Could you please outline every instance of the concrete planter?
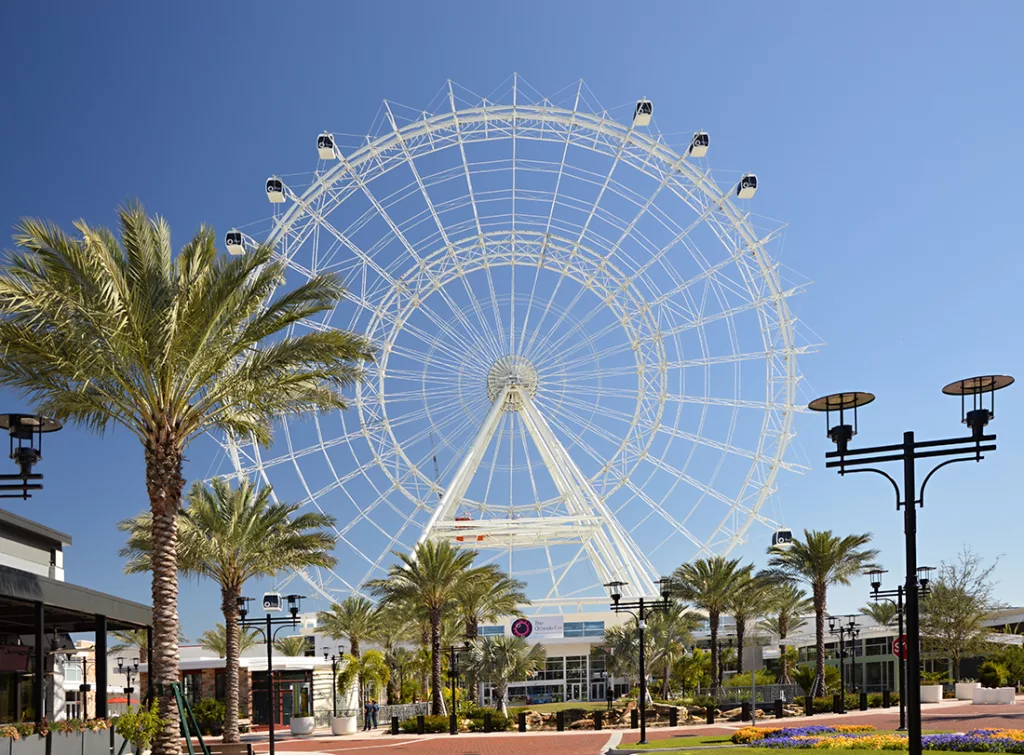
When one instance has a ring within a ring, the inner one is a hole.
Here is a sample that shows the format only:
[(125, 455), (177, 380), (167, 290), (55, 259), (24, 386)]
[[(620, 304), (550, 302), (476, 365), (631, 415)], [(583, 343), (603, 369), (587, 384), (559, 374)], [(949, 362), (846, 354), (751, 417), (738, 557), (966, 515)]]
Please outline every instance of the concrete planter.
[(994, 705), (1015, 704), (1015, 691), (1014, 687), (990, 688), (979, 687), (973, 691), (972, 703), (976, 705)]
[(980, 682), (957, 682), (955, 685), (955, 694), (957, 700), (973, 700), (973, 696), (974, 690), (979, 689), (981, 686)]
[(357, 731), (357, 716), (337, 716), (331, 718), (331, 726), (332, 734), (336, 735), (353, 734)]
[(46, 738), (36, 735), (32, 735), (15, 741), (9, 739), (5, 741), (10, 743), (10, 755), (45, 755), (46, 751)]
[(921, 703), (941, 703), (943, 696), (943, 689), (942, 685), (921, 685), (920, 688)]
[(290, 724), (291, 735), (308, 735), (313, 733), (315, 728), (315, 717), (292, 717)]

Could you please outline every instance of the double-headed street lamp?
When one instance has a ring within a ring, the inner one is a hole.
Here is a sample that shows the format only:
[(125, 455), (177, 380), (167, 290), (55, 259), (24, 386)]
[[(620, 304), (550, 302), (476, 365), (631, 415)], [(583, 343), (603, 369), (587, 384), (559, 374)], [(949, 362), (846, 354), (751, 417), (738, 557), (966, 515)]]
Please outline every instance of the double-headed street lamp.
[[(920, 636), (918, 583), (913, 577), (917, 574), (916, 508), (923, 505), (925, 488), (935, 471), (952, 463), (982, 460), (984, 453), (995, 450), (995, 434), (985, 434), (986, 425), (994, 418), (994, 392), (1013, 384), (1014, 378), (1004, 375), (984, 375), (965, 379), (946, 385), (942, 390), (944, 394), (961, 396), (961, 420), (971, 431), (970, 436), (917, 442), (913, 431), (904, 432), (902, 443), (850, 450), (849, 444), (857, 432), (857, 409), (874, 401), (874, 395), (866, 392), (849, 392), (833, 394), (816, 399), (807, 408), (826, 413), (827, 436), (835, 443), (837, 450), (826, 453), (826, 468), (836, 468), (840, 475), (861, 472), (873, 472), (887, 479), (896, 491), (897, 509), (903, 507), (906, 551), (907, 688), (907, 718), (909, 755), (918, 755), (922, 752), (920, 697)], [(919, 489), (916, 480), (916, 460), (951, 456), (928, 471)], [(903, 469), (903, 485), (882, 469), (869, 466), (901, 461)], [(832, 425), (831, 416), (838, 412), (838, 424)]]
[(459, 670), (458, 665), (461, 654), (470, 650), (470, 644), (468, 638), (460, 648), (453, 644), (448, 648), (449, 656), (449, 667), (448, 672), (450, 681), (451, 697), (450, 726), (450, 735), (457, 735), (457, 712), (456, 691), (459, 674)]
[(636, 600), (621, 602), (621, 589), (628, 583), (617, 581), (604, 585), (609, 589), (612, 602), (611, 609), (616, 613), (628, 613), (636, 618), (638, 623), (640, 688), (639, 693), (639, 712), (640, 736), (638, 744), (647, 744), (646, 735), (646, 707), (647, 685), (645, 641), (646, 617), (653, 612), (669, 610), (669, 579), (663, 578), (657, 581), (660, 589), (660, 598), (646, 598), (641, 597)]
[[(898, 625), (898, 641), (900, 645), (900, 651), (897, 655), (900, 693), (899, 698), (900, 724), (898, 730), (906, 731), (906, 667), (907, 651), (905, 646), (904, 625), (904, 585), (900, 583), (895, 590), (881, 590), (882, 576), (887, 571), (876, 568), (868, 572), (870, 583), (872, 588), (871, 597), (874, 601), (885, 600), (895, 605), (897, 611)], [(929, 584), (934, 567), (923, 566), (918, 568), (916, 579), (920, 596), (927, 596), (930, 591)]]
[[(859, 634), (859, 630), (854, 614), (844, 616), (827, 616), (829, 634), (839, 637), (839, 647), (838, 654), (840, 675), (841, 679), (842, 703), (838, 712), (845, 714), (845, 697), (847, 689), (845, 666), (846, 650), (846, 641), (848, 637), (854, 650), (853, 655), (855, 660), (855, 646), (854, 641)], [(851, 684), (854, 672), (851, 663)]]
[(252, 599), (245, 597), (238, 597), (239, 620), (238, 625), (241, 630), (251, 629), (262, 634), (267, 648), (267, 662), (269, 729), (269, 754), (275, 755), (275, 718), (277, 711), (277, 700), (274, 692), (273, 669), (273, 644), (277, 631), (287, 626), (294, 629), (298, 625), (299, 603), (306, 596), (294, 595), (286, 596), (289, 612), (288, 616), (273, 617), (272, 613), (281, 611), (281, 596), (276, 593), (264, 594), (263, 604), (265, 612), (265, 619), (247, 618), (248, 604)]
[(336, 654), (330, 654), (330, 651), (324, 651), (324, 661), (330, 660), (332, 673), (332, 717), (337, 717), (337, 662), (343, 659), (343, 646), (339, 645), (336, 650)]
[(132, 676), (137, 676), (139, 668), (139, 657), (132, 658), (132, 664), (126, 667), (124, 657), (118, 656), (116, 660), (118, 665), (118, 672), (126, 675), (127, 684), (124, 689), (124, 691), (128, 699), (128, 705), (131, 706), (131, 696), (134, 691), (132, 684)]

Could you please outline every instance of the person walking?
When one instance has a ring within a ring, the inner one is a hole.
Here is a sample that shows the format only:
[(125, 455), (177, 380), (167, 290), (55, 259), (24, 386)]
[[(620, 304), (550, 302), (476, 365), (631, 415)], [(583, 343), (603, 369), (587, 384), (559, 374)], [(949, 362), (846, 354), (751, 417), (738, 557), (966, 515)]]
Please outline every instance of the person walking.
[(378, 720), (379, 706), (377, 700), (372, 698), (371, 702), (371, 706), (372, 728), (377, 729), (378, 724)]
[(372, 713), (372, 706), (369, 700), (364, 703), (364, 731), (370, 730)]

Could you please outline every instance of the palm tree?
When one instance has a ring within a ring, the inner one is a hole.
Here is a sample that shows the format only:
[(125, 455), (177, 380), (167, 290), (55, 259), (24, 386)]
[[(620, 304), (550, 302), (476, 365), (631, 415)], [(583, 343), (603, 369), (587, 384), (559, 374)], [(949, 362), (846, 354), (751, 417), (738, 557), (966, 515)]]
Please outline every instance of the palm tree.
[(752, 565), (741, 566), (740, 559), (728, 560), (720, 555), (684, 564), (677, 568), (672, 575), (672, 592), (690, 604), (707, 612), (710, 632), (711, 668), (712, 680), (719, 679), (720, 662), (718, 644), (718, 633), (721, 614), (727, 610), (732, 593), (751, 575)]
[(828, 587), (835, 584), (849, 585), (851, 578), (871, 567), (879, 551), (866, 548), (872, 539), (869, 533), (840, 537), (833, 535), (832, 531), (805, 531), (803, 540), (794, 539), (785, 549), (774, 547), (769, 548), (769, 566), (775, 569), (781, 576), (807, 584), (811, 588), (815, 620), (817, 661), (816, 666), (816, 690), (823, 692), (825, 688), (824, 629)]
[(805, 591), (789, 581), (784, 581), (775, 588), (773, 599), (770, 609), (771, 615), (763, 620), (763, 626), (779, 638), (780, 656), (780, 684), (792, 684), (790, 659), (784, 640), (789, 636), (789, 632), (798, 629), (806, 623), (803, 616), (811, 610), (812, 604)]
[(291, 635), (275, 639), (274, 644), (274, 649), (278, 651), (282, 656), (291, 657), (300, 657), (305, 656), (308, 645), (306, 636), (302, 635)]
[(896, 604), (888, 601), (867, 604), (860, 609), (860, 614), (871, 617), (879, 626), (889, 627), (896, 623), (898, 611)]
[(332, 308), (344, 293), (339, 277), (321, 274), (274, 297), (284, 278), (285, 267), (268, 246), (237, 257), (218, 254), (213, 230), (205, 226), (175, 255), (168, 225), (162, 218), (149, 219), (140, 204), (119, 210), (120, 235), (77, 221), (75, 238), (51, 223), (24, 219), (15, 231), (16, 251), (7, 254), (0, 276), (0, 383), (31, 399), (37, 412), (99, 432), (117, 424), (136, 436), (144, 449), (146, 485), (152, 518), (153, 680), (162, 693), (158, 709), (163, 723), (152, 746), (156, 755), (173, 755), (180, 751), (179, 718), (170, 686), (179, 677), (178, 634), (177, 513), (182, 505), (184, 451), (195, 437), (210, 432), (228, 432), (269, 445), (274, 417), (345, 408), (341, 390), (361, 377), (357, 362), (373, 358), (369, 344), (361, 337), (335, 329), (312, 329), (295, 334), (290, 327)]
[(529, 645), (524, 638), (500, 636), (479, 637), (470, 651), (467, 665), (470, 671), (478, 677), (491, 680), (503, 715), (508, 716), (507, 691), (510, 682), (525, 680), (545, 667), (546, 651), (542, 644)]
[(379, 646), (392, 672), (389, 677), (387, 690), (388, 704), (394, 704), (400, 701), (401, 693), (401, 681), (404, 681), (404, 674), (400, 675), (395, 664), (396, 658), (401, 657), (406, 663), (406, 658), (395, 654), (400, 650), (408, 652), (401, 644), (409, 642), (413, 638), (416, 622), (399, 606), (383, 606), (377, 612), (377, 622), (371, 639)]
[(478, 582), (467, 587), (458, 597), (459, 611), (464, 624), (464, 636), (471, 641), (478, 636), (480, 623), (495, 621), (500, 617), (516, 614), (520, 606), (529, 604), (524, 590), (525, 584), (504, 574), (495, 564), (484, 567), (487, 571)]
[(317, 615), (317, 622), (324, 634), (334, 639), (347, 639), (350, 645), (350, 653), (358, 659), (360, 656), (360, 643), (372, 637), (377, 628), (377, 607), (369, 600), (363, 596), (350, 595), (339, 603), (333, 604), (330, 611), (320, 611)]
[[(189, 491), (187, 508), (180, 511), (177, 518), (178, 568), (183, 574), (210, 578), (221, 587), (221, 608), (227, 629), (225, 654), (226, 708), (223, 735), (225, 742), (238, 742), (238, 660), (241, 650), (238, 645), (238, 605), (243, 586), (250, 579), (308, 566), (331, 566), (337, 561), (330, 553), (334, 545), (333, 534), (326, 529), (333, 526), (333, 518), (315, 511), (299, 512), (301, 504), (273, 503), (271, 488), (258, 489), (246, 479), (234, 490), (225, 479), (215, 479), (210, 488), (198, 482)], [(130, 559), (125, 569), (128, 573), (149, 570), (152, 551), (151, 514), (146, 513), (120, 523), (118, 528), (129, 533), (127, 544), (120, 554)]]
[(455, 607), (458, 596), (491, 571), (473, 567), (476, 555), (474, 551), (457, 549), (445, 541), (426, 541), (418, 544), (412, 553), (394, 552), (400, 562), (390, 567), (386, 578), (373, 580), (368, 583), (370, 589), (387, 603), (393, 602), (416, 607), (429, 620), (432, 694), (432, 715), (441, 715), (442, 707), (441, 678), (441, 627), (443, 614)]
[[(147, 654), (148, 644), (147, 630), (116, 630), (109, 633), (114, 643), (108, 642), (107, 651), (108, 655), (122, 653), (128, 650), (133, 650), (141, 658), (145, 658)], [(179, 630), (178, 637), (178, 644), (185, 644), (187, 640), (183, 632)]]
[(744, 579), (731, 594), (728, 605), (735, 623), (737, 662), (737, 674), (743, 674), (743, 659), (744, 643), (747, 627), (750, 622), (755, 622), (770, 609), (773, 599), (773, 595), (777, 582), (771, 574), (766, 574), (762, 572)]
[(648, 647), (648, 665), (653, 675), (660, 674), (662, 680), (661, 699), (668, 699), (669, 693), (671, 672), (676, 663), (685, 655), (687, 647), (692, 644), (692, 634), (702, 622), (702, 618), (683, 604), (674, 602), (669, 606), (668, 610), (652, 613), (645, 632), (645, 643)]
[[(416, 653), (408, 648), (396, 645), (390, 652), (385, 654), (388, 665), (392, 672), (389, 679), (389, 704), (403, 703), (403, 690), (407, 673), (414, 672), (416, 663)], [(396, 692), (390, 691), (394, 687), (398, 688)]]
[[(199, 643), (201, 647), (216, 654), (218, 658), (227, 658), (227, 632), (223, 623), (218, 622), (213, 629), (205, 630), (199, 638)], [(239, 655), (254, 646), (261, 643), (261, 638), (255, 630), (238, 632), (237, 651)]]

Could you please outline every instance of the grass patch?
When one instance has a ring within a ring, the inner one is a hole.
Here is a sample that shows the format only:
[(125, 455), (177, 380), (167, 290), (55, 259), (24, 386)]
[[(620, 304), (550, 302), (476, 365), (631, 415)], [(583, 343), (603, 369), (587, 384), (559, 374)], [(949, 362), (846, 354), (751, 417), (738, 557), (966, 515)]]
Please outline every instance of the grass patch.
[(525, 710), (534, 711), (540, 713), (547, 713), (556, 712), (562, 710), (584, 710), (588, 711), (607, 710), (607, 702), (561, 702), (559, 703), (548, 703), (544, 704), (515, 706), (518, 710)]
[(754, 749), (741, 745), (732, 745), (730, 733), (702, 736), (687, 736), (664, 739), (651, 740), (647, 745), (629, 744), (620, 744), (617, 748), (626, 750), (641, 749), (678, 748), (706, 746), (718, 746), (727, 745), (733, 747), (742, 747), (746, 749)]

